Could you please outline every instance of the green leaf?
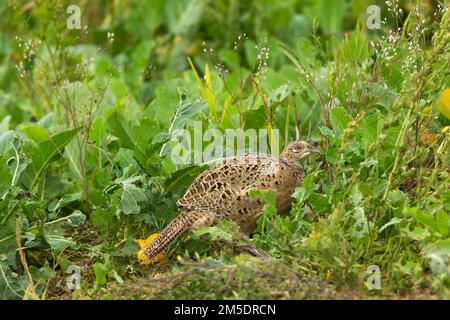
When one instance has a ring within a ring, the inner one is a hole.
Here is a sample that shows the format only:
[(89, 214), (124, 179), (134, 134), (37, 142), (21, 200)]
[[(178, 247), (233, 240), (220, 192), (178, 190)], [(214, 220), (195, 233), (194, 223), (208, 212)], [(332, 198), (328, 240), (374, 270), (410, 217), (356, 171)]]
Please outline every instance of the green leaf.
[(10, 144), (10, 139), (15, 136), (17, 136), (17, 134), (13, 131), (10, 130), (0, 134), (0, 155), (4, 153), (11, 145)]
[(51, 112), (47, 114), (38, 121), (38, 124), (44, 128), (48, 130), (50, 127), (52, 123), (55, 116), (54, 112)]
[(361, 122), (361, 130), (360, 130), (363, 142), (365, 143), (366, 147), (376, 142), (377, 141), (381, 131), (381, 121), (379, 121), (379, 115), (377, 114), (372, 114), (364, 118)]
[(79, 227), (85, 223), (86, 219), (86, 215), (84, 214), (79, 210), (74, 210), (73, 213), (66, 217), (67, 223), (72, 227)]
[(116, 218), (113, 211), (116, 209), (110, 208), (105, 209), (103, 208), (96, 208), (96, 209), (92, 215), (92, 220), (95, 225), (101, 229), (106, 229), (111, 228), (114, 222), (115, 224)]
[(23, 174), (30, 163), (30, 160), (26, 159), (22, 156), (23, 152), (22, 144), (19, 138), (15, 135), (9, 140), (11, 146), (14, 151), (14, 156), (9, 159), (7, 163), (10, 169), (12, 177), (11, 185), (16, 186), (22, 178)]
[(258, 198), (264, 201), (264, 205), (261, 214), (260, 218), (258, 219), (257, 226), (255, 232), (259, 233), (264, 234), (266, 233), (268, 224), (277, 216), (276, 199), (276, 192), (273, 190), (263, 191), (254, 189), (250, 191), (250, 197), (254, 198)]
[(333, 107), (331, 111), (330, 119), (334, 130), (340, 134), (342, 134), (344, 130), (352, 119), (352, 118), (344, 108), (340, 107)]
[(163, 12), (165, 0), (148, 0), (144, 1), (140, 0), (131, 0), (127, 5), (127, 18), (124, 27), (128, 33), (128, 34), (133, 35), (142, 40), (148, 39), (154, 32), (164, 21), (164, 15), (160, 13)]
[(327, 137), (332, 138), (336, 138), (336, 134), (331, 130), (329, 128), (322, 126), (321, 126), (318, 128), (321, 134)]
[(156, 97), (150, 104), (144, 112), (147, 115), (156, 119), (157, 119), (163, 123), (169, 123), (174, 113), (175, 113), (180, 100), (179, 88), (182, 86), (183, 82), (179, 79), (172, 79), (174, 80), (165, 81), (164, 84), (156, 89)]
[(343, 20), (344, 18), (346, 6), (346, 0), (317, 0), (312, 8), (306, 8), (309, 10), (305, 10), (305, 13), (311, 20), (317, 17), (319, 18), (321, 28), (325, 34), (333, 33), (337, 33), (342, 31)]
[(203, 12), (203, 8), (205, 3), (204, 0), (167, 0), (165, 4), (165, 12), (166, 16), (167, 24), (171, 32), (178, 35), (185, 35), (190, 33), (192, 29), (199, 21), (201, 17)]
[(164, 183), (164, 190), (167, 192), (178, 192), (182, 189), (184, 189), (202, 172), (208, 168), (207, 164), (200, 166), (189, 166), (185, 168), (178, 170), (171, 174), (170, 178), (166, 179)]
[(385, 229), (390, 226), (398, 224), (402, 222), (403, 220), (403, 219), (396, 217), (393, 218), (388, 222), (381, 227), (378, 231), (378, 233), (380, 233)]
[(136, 145), (132, 130), (132, 124), (127, 121), (117, 110), (108, 117), (107, 122), (108, 128), (112, 134), (119, 138), (122, 146), (129, 149), (134, 149)]
[(195, 237), (199, 237), (205, 234), (209, 235), (210, 239), (214, 241), (218, 239), (222, 239), (228, 241), (232, 241), (233, 237), (233, 235), (215, 226), (211, 227), (201, 227), (194, 230), (193, 233)]
[(99, 262), (96, 262), (93, 267), (93, 269), (95, 277), (96, 284), (99, 286), (102, 286), (106, 284), (107, 282), (107, 275), (109, 270), (108, 269), (106, 265)]
[(445, 255), (450, 257), (450, 239), (441, 239), (443, 240), (438, 240), (428, 245), (423, 250), (429, 254), (433, 253), (440, 255)]
[(70, 247), (75, 249), (79, 248), (78, 247), (77, 243), (70, 238), (65, 237), (60, 235), (45, 234), (45, 239), (52, 249), (56, 251), (56, 254), (59, 254), (65, 250)]
[(132, 239), (127, 239), (124, 244), (123, 244), (119, 250), (114, 251), (113, 255), (115, 256), (119, 256), (123, 257), (132, 255), (139, 251), (140, 248), (138, 244)]
[(146, 151), (153, 138), (154, 138), (158, 129), (158, 125), (155, 120), (144, 117), (139, 120), (139, 122), (135, 121), (128, 121), (117, 109), (111, 113), (107, 120), (107, 127), (112, 134), (119, 138), (122, 146), (135, 151), (135, 153), (140, 154), (144, 157), (148, 155)]
[(407, 235), (412, 239), (414, 240), (418, 240), (419, 241), (424, 240), (430, 236), (431, 235), (427, 228), (418, 227), (414, 227), (412, 231), (406, 230)]
[(132, 183), (141, 177), (133, 177), (122, 182), (123, 191), (120, 202), (117, 209), (125, 214), (140, 213), (140, 207), (138, 203), (148, 200), (144, 192), (133, 184)]
[(23, 132), (26, 136), (34, 141), (38, 144), (50, 139), (49, 135), (46, 129), (43, 127), (35, 123), (30, 123), (32, 124), (25, 124), (19, 125), (18, 129)]
[[(193, 117), (194, 115), (198, 115), (207, 105), (206, 101), (197, 102), (193, 103), (182, 99), (177, 109), (175, 114), (172, 118), (170, 126), (168, 131), (168, 135), (172, 138), (178, 138), (180, 135), (180, 130), (183, 129), (187, 121)], [(162, 157), (166, 155), (169, 151), (168, 145), (164, 144), (159, 155)]]
[(251, 109), (244, 112), (245, 120), (246, 118), (244, 129), (254, 129), (256, 130), (262, 128), (266, 128), (266, 114), (264, 109), (262, 106), (256, 109)]
[(447, 237), (449, 233), (450, 223), (450, 218), (449, 214), (442, 210), (436, 213), (436, 223), (438, 231), (442, 234), (443, 237)]
[(314, 192), (316, 190), (320, 187), (318, 184), (314, 183), (314, 181), (317, 175), (316, 173), (312, 173), (305, 177), (305, 178), (302, 185), (296, 189), (293, 195), (293, 196), (297, 201), (300, 205), (304, 204), (308, 199)]
[(432, 243), (427, 245), (423, 250), (423, 251), (430, 260), (430, 267), (433, 273), (437, 275), (444, 274), (450, 277), (450, 239), (441, 239), (443, 240), (438, 240)]
[(50, 203), (48, 207), (49, 212), (50, 211), (56, 211), (60, 209), (73, 202), (80, 200), (82, 195), (82, 191), (74, 193), (66, 194), (64, 194), (57, 202), (56, 200)]
[(282, 102), (284, 100), (291, 95), (291, 88), (289, 85), (285, 84), (284, 84), (282, 85), (273, 91), (269, 98), (269, 105), (271, 105)]
[(134, 151), (133, 156), (134, 158), (148, 175), (153, 176), (162, 176), (161, 167), (161, 158), (158, 153), (161, 149), (164, 144), (170, 139), (166, 134), (161, 134), (154, 139), (151, 144), (150, 142), (145, 149), (145, 153), (141, 153), (140, 149)]
[(29, 155), (32, 161), (28, 164), (21, 177), (21, 181), (28, 190), (32, 190), (45, 169), (46, 169), (48, 165), (59, 158), (63, 152), (65, 147), (74, 137), (80, 129), (75, 129), (62, 132), (51, 137), (50, 139), (39, 144), (38, 147), (33, 149)]
[(9, 129), (9, 125), (11, 118), (11, 116), (9, 115), (5, 117), (4, 117), (2, 121), (0, 123), (0, 135), (8, 131)]
[(419, 208), (408, 208), (406, 213), (411, 216), (413, 217), (419, 222), (425, 225), (431, 229), (433, 231), (439, 231), (437, 225), (436, 221), (431, 213), (424, 211)]
[(96, 142), (98, 145), (102, 145), (106, 139), (107, 135), (106, 129), (105, 118), (103, 117), (97, 117), (93, 122), (91, 127), (89, 136), (91, 140)]

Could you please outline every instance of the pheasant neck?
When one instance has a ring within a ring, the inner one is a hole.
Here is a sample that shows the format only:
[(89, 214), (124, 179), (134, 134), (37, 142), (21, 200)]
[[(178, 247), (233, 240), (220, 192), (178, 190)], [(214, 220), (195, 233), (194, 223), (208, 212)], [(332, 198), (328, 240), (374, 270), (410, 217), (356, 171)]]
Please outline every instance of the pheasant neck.
[(294, 172), (299, 173), (303, 172), (303, 166), (297, 161), (291, 159), (282, 155), (280, 158), (281, 163), (282, 162), (292, 169)]

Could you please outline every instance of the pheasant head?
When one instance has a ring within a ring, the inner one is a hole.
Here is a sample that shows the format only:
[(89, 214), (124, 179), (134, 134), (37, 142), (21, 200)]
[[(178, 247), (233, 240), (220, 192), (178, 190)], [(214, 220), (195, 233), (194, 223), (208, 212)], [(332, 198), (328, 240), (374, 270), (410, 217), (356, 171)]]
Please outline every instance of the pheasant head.
[(311, 154), (320, 152), (320, 149), (309, 143), (305, 141), (298, 140), (292, 142), (286, 146), (280, 157), (285, 160), (291, 163), (297, 163), (300, 161), (305, 159), (311, 155)]

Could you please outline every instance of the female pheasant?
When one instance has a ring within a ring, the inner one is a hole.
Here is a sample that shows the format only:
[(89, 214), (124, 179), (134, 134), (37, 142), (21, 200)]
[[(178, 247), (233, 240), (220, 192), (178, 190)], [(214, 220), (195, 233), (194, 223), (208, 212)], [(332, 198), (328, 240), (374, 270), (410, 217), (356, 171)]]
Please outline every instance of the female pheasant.
[(262, 190), (276, 189), (276, 204), (278, 213), (285, 214), (290, 210), (293, 199), (292, 194), (296, 188), (302, 183), (305, 174), (302, 166), (299, 162), (315, 152), (319, 152), (318, 148), (304, 141), (294, 141), (287, 146), (278, 158), (256, 153), (228, 158), (204, 172), (196, 178), (182, 198), (178, 200), (178, 206), (181, 213), (173, 221), (168, 224), (154, 241), (145, 249), (144, 254), (150, 261), (165, 251), (183, 232), (197, 227), (214, 225), (220, 220), (226, 218), (231, 219), (239, 225), (242, 232), (249, 235), (255, 228), (264, 203), (259, 199), (250, 197), (250, 191), (255, 189)]

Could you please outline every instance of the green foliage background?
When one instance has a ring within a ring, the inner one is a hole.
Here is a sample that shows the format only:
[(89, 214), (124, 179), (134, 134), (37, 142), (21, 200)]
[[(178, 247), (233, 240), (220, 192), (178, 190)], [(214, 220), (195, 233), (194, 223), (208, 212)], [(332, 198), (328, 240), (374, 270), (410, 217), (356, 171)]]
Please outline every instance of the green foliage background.
[[(450, 277), (450, 257), (449, 120), (435, 108), (441, 93), (450, 86), (449, 68), (450, 18), (447, 1), (406, 1), (376, 2), (381, 10), (381, 30), (368, 30), (365, 21), (369, 1), (169, 0), (77, 1), (81, 14), (81, 29), (67, 29), (68, 8), (74, 1), (6, 1), (0, 3), (0, 264), (0, 297), (4, 299), (53, 298), (232, 298), (449, 297)], [(255, 194), (267, 202), (252, 240), (241, 237), (235, 224), (226, 221), (215, 227), (199, 229), (181, 238), (169, 253), (165, 263), (146, 272), (140, 269), (134, 255), (138, 249), (135, 241), (163, 228), (177, 214), (176, 201), (206, 165), (194, 166), (173, 164), (169, 153), (179, 130), (194, 120), (202, 121), (202, 130), (214, 129), (279, 129), (282, 146), (296, 137), (319, 144), (326, 153), (305, 163), (308, 174), (303, 186), (296, 190), (294, 206), (289, 216), (277, 217), (272, 193)], [(381, 273), (381, 290), (369, 290), (367, 267), (377, 265)], [(65, 287), (75, 265), (80, 268), (81, 286), (73, 292)], [(265, 256), (249, 257), (246, 248), (256, 246)]]

